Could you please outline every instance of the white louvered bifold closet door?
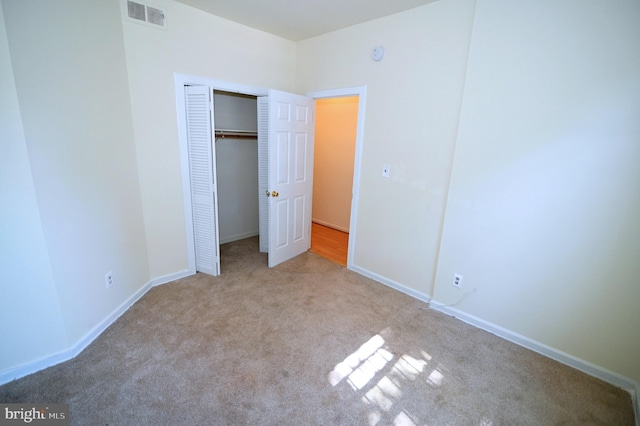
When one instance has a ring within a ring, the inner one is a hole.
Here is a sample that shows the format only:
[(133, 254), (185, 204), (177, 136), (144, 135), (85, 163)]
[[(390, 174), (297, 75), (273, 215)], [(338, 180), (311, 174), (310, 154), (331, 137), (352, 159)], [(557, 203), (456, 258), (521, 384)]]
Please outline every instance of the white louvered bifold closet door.
[(189, 156), (191, 194), (193, 218), (196, 267), (197, 271), (216, 276), (220, 273), (219, 239), (218, 224), (217, 193), (215, 150), (212, 143), (212, 108), (211, 89), (207, 86), (185, 86), (187, 135)]
[(259, 202), (259, 240), (260, 252), (268, 252), (269, 248), (269, 209), (268, 198), (266, 194), (268, 187), (268, 148), (269, 126), (269, 102), (268, 97), (258, 97), (258, 186)]

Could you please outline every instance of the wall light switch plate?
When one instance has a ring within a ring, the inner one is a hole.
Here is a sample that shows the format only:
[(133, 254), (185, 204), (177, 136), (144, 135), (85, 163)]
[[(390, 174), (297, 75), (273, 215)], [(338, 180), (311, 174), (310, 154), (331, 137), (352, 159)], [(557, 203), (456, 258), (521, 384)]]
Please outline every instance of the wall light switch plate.
[(383, 165), (382, 174), (382, 176), (386, 178), (390, 177), (390, 166), (388, 165)]

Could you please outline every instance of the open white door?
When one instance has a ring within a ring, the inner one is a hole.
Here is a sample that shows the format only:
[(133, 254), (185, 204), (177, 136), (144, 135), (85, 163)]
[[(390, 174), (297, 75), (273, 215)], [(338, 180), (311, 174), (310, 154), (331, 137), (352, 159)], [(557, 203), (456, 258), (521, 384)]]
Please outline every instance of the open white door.
[(218, 223), (216, 164), (212, 136), (212, 92), (209, 86), (185, 86), (186, 118), (191, 197), (195, 248), (196, 271), (216, 276), (220, 274), (219, 238)]
[(298, 95), (269, 89), (268, 98), (268, 187), (261, 197), (268, 196), (268, 259), (269, 267), (273, 267), (310, 249), (312, 193), (313, 183), (314, 127), (314, 103), (313, 99)]

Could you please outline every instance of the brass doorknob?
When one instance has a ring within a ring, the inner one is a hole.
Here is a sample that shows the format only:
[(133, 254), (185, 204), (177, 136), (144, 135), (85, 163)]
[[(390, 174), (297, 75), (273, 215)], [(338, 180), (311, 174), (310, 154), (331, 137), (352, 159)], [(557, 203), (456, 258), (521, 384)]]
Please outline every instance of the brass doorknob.
[(272, 191), (272, 196), (274, 197), (278, 197), (279, 195), (280, 194), (276, 191)]

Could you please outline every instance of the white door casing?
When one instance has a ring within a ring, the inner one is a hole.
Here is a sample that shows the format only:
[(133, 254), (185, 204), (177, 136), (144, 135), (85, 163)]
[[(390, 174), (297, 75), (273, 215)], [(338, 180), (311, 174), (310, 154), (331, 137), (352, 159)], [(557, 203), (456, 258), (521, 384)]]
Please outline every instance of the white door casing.
[(193, 224), (196, 271), (215, 276), (219, 275), (220, 269), (217, 186), (215, 150), (213, 146), (212, 133), (213, 124), (212, 91), (209, 86), (184, 86), (185, 93), (186, 123), (189, 165), (189, 173)]
[(269, 89), (268, 98), (268, 135), (268, 193), (260, 194), (261, 197), (268, 196), (269, 223), (268, 227), (269, 267), (273, 267), (310, 249), (312, 193), (313, 185), (314, 123), (315, 102), (312, 98)]

